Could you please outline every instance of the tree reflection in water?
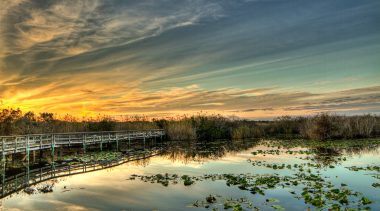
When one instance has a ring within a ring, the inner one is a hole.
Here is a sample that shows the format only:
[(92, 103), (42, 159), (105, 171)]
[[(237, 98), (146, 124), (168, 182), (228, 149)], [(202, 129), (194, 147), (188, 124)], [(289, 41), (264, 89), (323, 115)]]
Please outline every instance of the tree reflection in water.
[(204, 162), (208, 160), (216, 160), (226, 156), (227, 153), (236, 153), (242, 151), (247, 150), (256, 146), (260, 143), (258, 140), (236, 140), (232, 141), (226, 141), (204, 142), (196, 142), (192, 141), (184, 142), (178, 142), (171, 145), (167, 148), (163, 154), (165, 158), (173, 162), (180, 161), (186, 164), (190, 162)]

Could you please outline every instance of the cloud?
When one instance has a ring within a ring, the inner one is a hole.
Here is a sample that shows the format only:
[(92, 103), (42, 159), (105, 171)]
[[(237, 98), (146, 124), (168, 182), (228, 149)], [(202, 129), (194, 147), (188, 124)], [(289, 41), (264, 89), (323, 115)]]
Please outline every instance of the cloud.
[[(142, 51), (114, 53), (117, 49), (125, 49), (132, 44), (161, 34), (167, 31), (197, 24), (206, 19), (217, 19), (223, 16), (223, 9), (217, 1), (184, 1), (173, 3), (173, 1), (157, 2), (134, 1), (130, 2), (95, 0), (84, 0), (74, 4), (70, 1), (43, 1), (19, 0), (8, 4), (2, 1), (0, 19), (2, 26), (0, 30), (0, 82), (14, 80), (21, 81), (27, 78), (49, 78), (54, 81), (62, 75), (73, 74), (81, 75), (85, 72), (101, 72), (105, 74), (114, 70), (128, 72), (131, 77), (142, 78), (138, 75), (146, 75), (146, 71), (152, 68), (146, 68), (142, 71), (140, 58)], [(157, 67), (152, 67), (159, 71)]]
[(252, 109), (247, 109), (239, 111), (234, 111), (237, 112), (247, 112), (262, 111), (271, 111), (275, 109), (271, 108), (260, 108), (258, 109), (254, 108), (250, 108)]
[(112, 115), (142, 113), (154, 116), (196, 112), (201, 110), (211, 112), (229, 114), (237, 113), (245, 117), (264, 117), (287, 114), (293, 115), (314, 113), (322, 111), (355, 112), (379, 111), (378, 99), (379, 55), (379, 28), (375, 26), (379, 19), (378, 10), (380, 3), (368, 1), (361, 3), (352, 1), (348, 4), (339, 1), (320, 3), (309, 1), (298, 2), (263, 0), (255, 1), (195, 0), (173, 1), (150, 1), (86, 0), (75, 2), (64, 0), (14, 0), (16, 1), (0, 1), (0, 98), (4, 106), (20, 107), (25, 110), (46, 111), (61, 113), (73, 112), (78, 115), (104, 113)]
[(38, 2), (25, 0), (13, 3), (0, 13), (2, 22), (6, 25), (1, 32), (3, 44), (9, 57), (14, 54), (33, 57), (43, 55), (45, 60), (58, 59), (113, 46), (120, 46), (154, 36), (174, 28), (196, 24), (204, 18), (217, 18), (221, 16), (222, 9), (219, 4), (205, 1), (185, 1), (173, 4), (170, 0), (161, 4), (157, 2), (143, 2), (125, 3), (114, 1), (88, 0), (81, 1), (74, 4), (70, 1), (42, 1)]
[[(244, 117), (271, 117), (281, 115), (300, 115), (316, 113), (323, 111), (338, 112), (345, 112), (349, 113), (355, 111), (367, 112), (379, 109), (380, 86), (376, 86), (357, 89), (319, 93), (303, 92), (290, 92), (275, 88), (245, 89), (228, 88), (208, 90), (194, 84), (186, 87), (168, 87), (157, 90), (143, 90), (137, 85), (122, 85), (111, 79), (109, 83), (100, 83), (93, 79), (91, 74), (77, 77), (64, 78), (60, 81), (48, 83), (39, 83), (32, 80), (21, 85), (9, 85), (8, 89), (0, 91), (0, 95), (3, 99), (3, 106), (23, 105), (24, 109), (38, 111), (50, 111), (60, 113), (70, 113), (76, 115), (95, 115), (99, 113), (112, 115), (133, 114), (145, 114), (149, 116), (156, 116), (160, 114), (168, 116), (196, 113), (200, 111), (230, 115), (238, 115)], [(78, 79), (86, 84), (85, 88), (77, 85)], [(35, 83), (40, 85), (33, 87)]]
[(346, 90), (325, 94), (321, 94), (315, 97), (311, 98), (307, 101), (301, 103), (301, 105), (290, 107), (285, 108), (285, 110), (308, 110), (316, 112), (320, 112), (322, 111), (327, 112), (336, 111), (334, 112), (345, 111), (353, 112), (362, 111), (363, 113), (368, 112), (372, 112), (378, 110), (380, 107), (380, 86), (373, 86), (375, 87), (370, 87), (355, 89)]

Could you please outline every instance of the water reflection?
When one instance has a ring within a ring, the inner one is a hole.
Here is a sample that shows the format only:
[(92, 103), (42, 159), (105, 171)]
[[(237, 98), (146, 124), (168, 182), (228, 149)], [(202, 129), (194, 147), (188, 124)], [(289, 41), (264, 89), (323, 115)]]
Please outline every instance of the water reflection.
[(204, 142), (178, 142), (168, 146), (167, 150), (162, 154), (165, 158), (173, 162), (179, 161), (185, 164), (196, 161), (197, 162), (203, 162), (211, 160), (217, 160), (224, 157), (227, 153), (231, 153), (243, 151), (258, 145), (261, 142), (258, 140), (236, 140), (234, 141), (226, 141)]
[[(105, 161), (77, 163), (70, 165), (66, 155), (76, 155), (80, 153), (74, 151), (64, 152), (56, 162), (50, 162), (48, 158), (42, 158), (41, 162), (37, 162), (27, 171), (25, 165), (21, 168), (8, 169), (2, 184), (4, 192), (4, 196), (24, 188), (29, 185), (47, 181), (53, 178), (60, 178), (57, 187), (58, 191), (45, 196), (62, 202), (80, 205), (87, 209), (95, 204), (98, 209), (120, 210), (124, 208), (145, 210), (156, 208), (163, 210), (169, 210), (174, 207), (181, 208), (187, 203), (199, 198), (199, 194), (207, 195), (212, 191), (218, 193), (230, 193), (230, 189), (223, 187), (224, 183), (214, 184), (198, 182), (190, 192), (182, 187), (175, 187), (169, 191), (160, 186), (151, 186), (140, 181), (126, 181), (130, 174), (146, 174), (150, 175), (162, 173), (202, 175), (206, 173), (252, 173), (256, 174), (279, 173), (279, 170), (270, 169), (263, 167), (254, 166), (246, 159), (262, 159), (268, 162), (279, 162), (284, 163), (299, 162), (300, 155), (284, 153), (293, 147), (285, 145), (268, 146), (266, 140), (245, 140), (243, 141), (193, 142), (166, 143), (159, 145), (153, 145), (149, 148), (129, 150), (125, 147), (122, 158), (112, 161)], [(306, 150), (313, 152), (302, 157), (311, 157), (309, 161), (326, 165), (335, 165), (355, 163), (359, 161), (366, 165), (372, 162), (380, 161), (378, 145), (362, 146), (350, 145), (343, 147), (326, 145), (320, 146), (312, 145), (302, 145), (296, 149)], [(358, 176), (342, 167), (328, 169), (328, 176), (335, 179), (335, 174), (339, 176), (338, 184), (343, 183), (353, 184), (355, 188), (370, 195), (374, 192), (359, 189), (370, 185), (362, 183), (372, 181), (361, 178), (362, 184), (351, 179)], [(260, 149), (269, 149), (280, 150), (279, 155), (254, 156), (250, 153)], [(62, 186), (73, 185), (72, 191), (63, 196), (59, 195), (67, 189)], [(7, 197), (8, 207), (17, 206), (17, 200), (11, 200)], [(115, 201), (115, 198), (132, 203), (127, 205)], [(8, 161), (15, 162), (15, 166), (23, 166), (19, 162), (24, 163), (21, 157), (20, 161)], [(132, 153), (136, 153), (135, 161), (129, 163)], [(289, 200), (292, 207), (299, 202)], [(77, 185), (81, 185), (87, 189), (78, 189)], [(23, 199), (34, 197), (38, 196), (23, 196)], [(242, 195), (237, 189), (235, 196)], [(360, 178), (369, 177), (363, 173)], [(87, 200), (90, 196), (95, 198), (92, 200)], [(287, 199), (281, 198), (281, 201), (287, 202)], [(145, 204), (146, 200), (150, 200), (150, 204)], [(377, 156), (376, 158), (371, 157), (371, 153)], [(104, 171), (96, 171), (102, 169), (109, 169)], [(71, 178), (67, 176), (78, 174)], [(350, 177), (346, 182), (344, 177)], [(30, 200), (31, 204), (38, 203)], [(282, 191), (276, 189), (277, 193)], [(285, 168), (284, 172), (289, 172)]]
[[(268, 140), (235, 140), (233, 141), (198, 142), (179, 142), (168, 145), (163, 155), (167, 159), (173, 162), (177, 162), (179, 161), (185, 164), (192, 162), (200, 162), (200, 163), (212, 160), (217, 160), (222, 158), (229, 154), (241, 152), (250, 149), (254, 151), (256, 146), (260, 150), (264, 146), (269, 146), (264, 149), (273, 149), (272, 145), (268, 144)], [(321, 146), (312, 143), (308, 144), (306, 140), (301, 146), (287, 146), (286, 142), (278, 141), (274, 148), (283, 149), (295, 148), (299, 150), (302, 149), (312, 152), (307, 158), (323, 166), (336, 165), (341, 164), (346, 158), (344, 157), (373, 153), (378, 154), (380, 144), (376, 141), (370, 143), (372, 144), (355, 144), (357, 141), (346, 141), (344, 146), (326, 143)]]
[(173, 162), (180, 161), (185, 164), (192, 162), (203, 162), (209, 160), (216, 160), (222, 158), (228, 153), (237, 152), (251, 148), (258, 144), (260, 141), (235, 141), (199, 142), (182, 142), (160, 143), (157, 145), (151, 145), (144, 149), (138, 147), (125, 149), (122, 156), (113, 160), (92, 160), (76, 163), (71, 161), (79, 161), (74, 159), (65, 160), (64, 157), (77, 156), (81, 153), (81, 149), (71, 149), (67, 151), (58, 151), (59, 155), (55, 156), (56, 160), (49, 155), (49, 152), (38, 152), (37, 159), (34, 153), (31, 159), (29, 165), (26, 161), (25, 155), (20, 154), (9, 157), (6, 163), (3, 163), (1, 171), (1, 196), (5, 197), (26, 187), (49, 180), (54, 178), (90, 172), (112, 167), (128, 162), (133, 161), (132, 165), (140, 166), (144, 167), (150, 164), (150, 157), (160, 154), (164, 158)]
[[(134, 161), (138, 165), (145, 166), (149, 164), (149, 158), (162, 153), (165, 143), (152, 140), (144, 144), (138, 143), (134, 143), (132, 148), (130, 143), (121, 146), (117, 146), (118, 151), (115, 153), (115, 147), (111, 144), (105, 147), (106, 152), (99, 152), (99, 149), (95, 147), (90, 148), (85, 151), (80, 148), (70, 148), (64, 149), (59, 148), (56, 152), (48, 150), (33, 151), (32, 155), (20, 153), (6, 156), (3, 157), (0, 164), (0, 193), (2, 198), (30, 186), (56, 178), (95, 171), (109, 168), (117, 166), (127, 162)], [(120, 155), (118, 156), (104, 156), (100, 158), (96, 158), (98, 154)]]

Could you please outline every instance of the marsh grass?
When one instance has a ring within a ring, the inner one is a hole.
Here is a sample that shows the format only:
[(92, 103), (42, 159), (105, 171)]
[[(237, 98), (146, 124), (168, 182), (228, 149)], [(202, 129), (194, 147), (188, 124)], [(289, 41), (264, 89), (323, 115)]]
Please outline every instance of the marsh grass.
[(277, 118), (271, 121), (258, 121), (226, 118), (220, 115), (209, 115), (201, 114), (190, 116), (179, 116), (175, 118), (163, 119), (149, 119), (143, 116), (139, 116), (125, 117), (117, 120), (109, 116), (83, 117), (81, 119), (68, 115), (58, 118), (53, 113), (44, 113), (36, 114), (32, 112), (23, 113), (20, 109), (4, 109), (0, 111), (0, 135), (34, 134), (39, 133), (84, 132), (89, 131), (137, 130), (156, 129), (160, 128), (165, 130), (168, 138), (171, 140), (195, 140), (206, 141), (222, 139), (272, 138), (287, 138), (291, 139), (298, 138), (302, 139), (321, 140), (352, 139), (380, 137), (380, 117), (375, 115), (345, 116), (323, 113), (307, 117), (291, 117), (287, 116)]

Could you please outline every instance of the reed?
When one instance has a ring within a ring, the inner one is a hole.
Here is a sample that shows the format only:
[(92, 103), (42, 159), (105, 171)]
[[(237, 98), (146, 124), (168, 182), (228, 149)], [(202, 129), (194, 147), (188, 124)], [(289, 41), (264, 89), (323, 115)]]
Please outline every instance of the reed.
[(191, 140), (195, 139), (203, 141), (222, 139), (270, 138), (299, 138), (319, 140), (344, 139), (371, 138), (380, 136), (380, 117), (376, 115), (371, 115), (347, 116), (324, 113), (306, 117), (290, 117), (288, 116), (276, 118), (271, 121), (259, 121), (235, 119), (226, 118), (220, 115), (207, 115), (201, 114), (190, 116), (180, 116), (175, 118), (165, 119), (150, 119), (146, 117), (138, 116), (127, 117), (117, 120), (108, 116), (98, 116), (94, 118), (78, 118), (68, 115), (61, 118), (57, 118), (51, 113), (44, 113), (36, 114), (32, 112), (23, 113), (20, 109), (2, 109), (0, 112), (0, 135), (9, 135), (41, 133), (79, 132), (94, 131), (133, 130), (158, 129), (165, 129), (167, 136), (170, 140)]

